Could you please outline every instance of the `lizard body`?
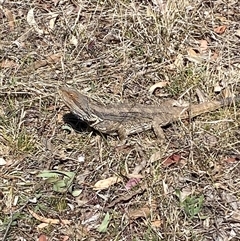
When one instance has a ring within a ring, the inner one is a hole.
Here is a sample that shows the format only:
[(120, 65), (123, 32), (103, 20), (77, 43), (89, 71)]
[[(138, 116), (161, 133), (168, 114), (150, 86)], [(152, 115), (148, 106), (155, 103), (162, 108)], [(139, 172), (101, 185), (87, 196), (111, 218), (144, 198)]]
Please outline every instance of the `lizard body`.
[(229, 106), (233, 102), (233, 98), (228, 98), (217, 101), (204, 102), (199, 104), (188, 107), (184, 107), (174, 106), (172, 101), (165, 102), (158, 106), (135, 104), (126, 104), (104, 105), (95, 101), (75, 90), (67, 87), (60, 87), (60, 95), (65, 103), (76, 116), (93, 128), (100, 132), (112, 135), (119, 135), (123, 137), (151, 129), (153, 129), (156, 135), (161, 138), (165, 138), (161, 128), (167, 125), (182, 119), (192, 118), (202, 114), (216, 110), (224, 106)]

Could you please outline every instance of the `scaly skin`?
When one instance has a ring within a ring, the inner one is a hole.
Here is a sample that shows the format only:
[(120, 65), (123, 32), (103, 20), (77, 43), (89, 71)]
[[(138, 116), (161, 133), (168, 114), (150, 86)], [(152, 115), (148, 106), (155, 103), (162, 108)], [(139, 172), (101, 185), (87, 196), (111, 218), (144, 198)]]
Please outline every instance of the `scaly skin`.
[(133, 134), (148, 130), (153, 128), (157, 136), (164, 139), (164, 135), (161, 127), (168, 125), (179, 120), (192, 118), (205, 113), (214, 111), (222, 107), (231, 105), (235, 100), (239, 100), (239, 98), (228, 98), (218, 101), (214, 101), (206, 102), (188, 107), (173, 106), (173, 101), (168, 101), (163, 103), (159, 106), (134, 104), (136, 105), (126, 104), (104, 105), (95, 101), (75, 90), (67, 87), (60, 87), (60, 94), (64, 102), (75, 115), (83, 121), (88, 123), (92, 127), (100, 132), (114, 135), (118, 134), (123, 137)]

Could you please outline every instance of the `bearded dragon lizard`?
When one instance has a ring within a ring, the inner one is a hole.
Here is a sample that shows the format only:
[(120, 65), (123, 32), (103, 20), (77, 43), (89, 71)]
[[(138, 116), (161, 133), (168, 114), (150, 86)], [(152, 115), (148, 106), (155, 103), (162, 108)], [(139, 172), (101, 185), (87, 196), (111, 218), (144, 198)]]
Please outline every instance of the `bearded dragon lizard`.
[(158, 106), (135, 104), (126, 104), (104, 105), (95, 101), (72, 88), (65, 87), (60, 87), (60, 94), (65, 104), (68, 106), (72, 113), (76, 115), (80, 119), (99, 132), (111, 135), (119, 135), (121, 138), (148, 130), (153, 129), (155, 133), (159, 138), (164, 139), (163, 129), (161, 128), (179, 120), (192, 118), (202, 114), (216, 110), (224, 106), (228, 106), (232, 104), (234, 100), (238, 100), (239, 98), (228, 98), (217, 101), (204, 102), (199, 104), (186, 107), (173, 106), (173, 102), (169, 101), (165, 102)]

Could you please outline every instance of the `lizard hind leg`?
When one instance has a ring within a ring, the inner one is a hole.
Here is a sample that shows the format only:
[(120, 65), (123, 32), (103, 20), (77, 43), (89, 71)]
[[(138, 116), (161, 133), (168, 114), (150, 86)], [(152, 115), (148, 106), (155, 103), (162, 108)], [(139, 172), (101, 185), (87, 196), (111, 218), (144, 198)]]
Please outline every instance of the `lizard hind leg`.
[(152, 124), (153, 130), (157, 137), (160, 141), (165, 141), (165, 135), (161, 126), (161, 125), (157, 119), (154, 119)]
[(125, 128), (121, 125), (120, 124), (117, 130), (117, 132), (121, 141), (125, 141), (127, 138), (128, 134)]

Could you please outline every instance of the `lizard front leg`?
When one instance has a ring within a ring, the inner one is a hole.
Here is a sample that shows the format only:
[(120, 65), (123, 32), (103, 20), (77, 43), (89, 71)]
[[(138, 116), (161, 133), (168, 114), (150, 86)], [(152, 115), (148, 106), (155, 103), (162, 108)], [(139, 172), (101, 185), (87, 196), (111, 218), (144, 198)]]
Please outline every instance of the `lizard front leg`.
[(101, 121), (91, 126), (92, 127), (98, 131), (102, 133), (115, 136), (116, 135), (118, 135), (121, 140), (126, 139), (128, 135), (127, 131), (126, 130), (123, 125), (119, 122), (110, 121), (108, 120), (103, 120), (105, 121)]

